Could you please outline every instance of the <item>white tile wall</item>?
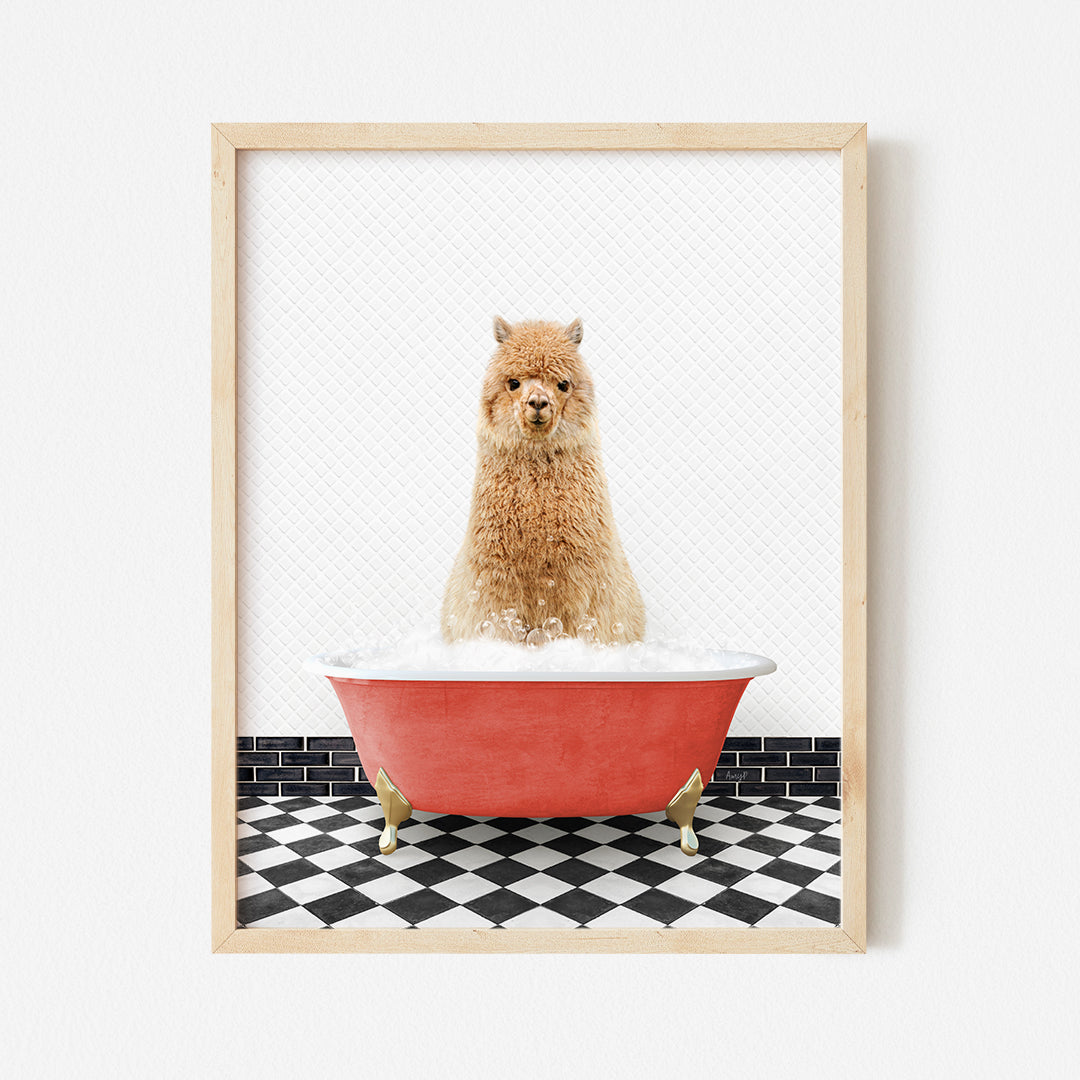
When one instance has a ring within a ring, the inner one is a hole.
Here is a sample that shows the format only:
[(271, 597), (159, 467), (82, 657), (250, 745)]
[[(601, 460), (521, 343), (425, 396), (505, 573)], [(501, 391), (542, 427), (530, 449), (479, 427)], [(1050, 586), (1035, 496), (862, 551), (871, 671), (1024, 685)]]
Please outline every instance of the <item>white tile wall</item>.
[[(827, 735), (840, 733), (841, 406), (839, 153), (825, 152), (258, 152), (238, 154), (240, 734), (345, 734), (347, 729), (329, 685), (299, 668), (304, 657), (353, 639), (432, 618), (465, 524), (473, 470), (475, 409), (480, 376), (492, 348), (491, 317), (585, 319), (583, 351), (597, 378), (606, 462), (620, 531), (657, 630), (674, 630), (775, 658), (779, 671), (750, 685), (731, 734)], [(628, 385), (636, 390), (633, 414), (621, 410)]]

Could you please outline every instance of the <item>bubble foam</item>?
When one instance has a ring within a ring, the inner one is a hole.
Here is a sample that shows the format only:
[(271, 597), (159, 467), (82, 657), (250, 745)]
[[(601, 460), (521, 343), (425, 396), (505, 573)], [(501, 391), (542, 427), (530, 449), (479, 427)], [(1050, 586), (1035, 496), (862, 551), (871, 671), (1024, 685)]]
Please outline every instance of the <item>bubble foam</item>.
[[(748, 660), (764, 660), (752, 654), (708, 648), (692, 641), (669, 638), (619, 645), (593, 644), (594, 639), (572, 638), (563, 634), (539, 644), (539, 636), (551, 637), (543, 631), (536, 632), (538, 647), (496, 639), (476, 639), (447, 644), (436, 627), (423, 627), (379, 641), (362, 643), (349, 650), (316, 658), (308, 663), (309, 669), (325, 674), (352, 669), (368, 672), (474, 672), (565, 672), (569, 673), (716, 672), (746, 668)], [(769, 660), (769, 670), (776, 669)]]

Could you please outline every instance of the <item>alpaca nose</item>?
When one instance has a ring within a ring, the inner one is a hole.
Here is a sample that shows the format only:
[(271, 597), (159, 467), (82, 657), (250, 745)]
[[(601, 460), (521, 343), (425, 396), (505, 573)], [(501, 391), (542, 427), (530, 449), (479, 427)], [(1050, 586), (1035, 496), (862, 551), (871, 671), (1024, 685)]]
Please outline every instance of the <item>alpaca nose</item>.
[(528, 399), (527, 403), (530, 408), (539, 413), (550, 406), (550, 402), (546, 395), (540, 392), (534, 392)]

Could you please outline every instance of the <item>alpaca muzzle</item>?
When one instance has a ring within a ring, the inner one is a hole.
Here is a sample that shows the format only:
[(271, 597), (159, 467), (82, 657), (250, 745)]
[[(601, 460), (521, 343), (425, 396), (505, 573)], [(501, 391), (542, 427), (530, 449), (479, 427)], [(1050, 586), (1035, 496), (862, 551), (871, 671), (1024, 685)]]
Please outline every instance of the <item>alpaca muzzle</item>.
[(552, 420), (554, 413), (549, 396), (542, 388), (532, 387), (523, 406), (523, 412), (525, 419), (531, 426), (539, 428), (544, 426)]

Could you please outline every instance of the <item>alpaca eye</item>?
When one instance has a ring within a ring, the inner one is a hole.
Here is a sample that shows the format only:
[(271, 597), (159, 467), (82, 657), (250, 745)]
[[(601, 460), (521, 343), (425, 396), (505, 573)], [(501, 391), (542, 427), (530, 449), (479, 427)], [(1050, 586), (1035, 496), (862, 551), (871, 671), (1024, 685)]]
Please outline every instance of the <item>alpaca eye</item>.
[(519, 380), (511, 378), (508, 382), (508, 388), (513, 391), (519, 388), (520, 384)]
[(569, 382), (565, 380), (557, 384), (559, 391), (566, 394), (569, 390), (570, 386)]

